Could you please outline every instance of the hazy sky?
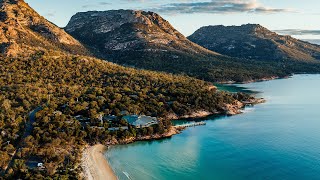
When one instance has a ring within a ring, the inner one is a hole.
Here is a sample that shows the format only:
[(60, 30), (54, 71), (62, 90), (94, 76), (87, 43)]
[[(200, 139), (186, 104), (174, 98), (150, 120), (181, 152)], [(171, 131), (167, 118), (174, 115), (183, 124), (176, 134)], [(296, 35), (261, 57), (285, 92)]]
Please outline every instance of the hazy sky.
[[(73, 14), (80, 12), (94, 10), (127, 9), (134, 9), (149, 10), (157, 12), (170, 22), (177, 29), (185, 35), (190, 35), (197, 29), (202, 26), (209, 25), (238, 25), (250, 23), (258, 23), (272, 30), (288, 30), (281, 33), (287, 34), (292, 33), (297, 37), (306, 39), (313, 38), (320, 39), (320, 13), (319, 9), (320, 5), (320, 0), (253, 0), (40, 0), (25, 0), (30, 5), (42, 15), (54, 23), (61, 27), (65, 26)], [(312, 31), (304, 31), (306, 30), (314, 30)]]

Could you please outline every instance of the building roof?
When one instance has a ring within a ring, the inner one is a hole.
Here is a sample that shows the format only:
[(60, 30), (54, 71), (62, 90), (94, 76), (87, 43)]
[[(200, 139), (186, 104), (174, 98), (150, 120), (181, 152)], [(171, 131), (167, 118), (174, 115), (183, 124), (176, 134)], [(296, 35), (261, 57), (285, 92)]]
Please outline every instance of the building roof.
[(112, 121), (117, 120), (118, 117), (114, 115), (107, 115), (103, 117), (103, 120), (108, 120)]
[(155, 124), (158, 122), (157, 119), (158, 118), (147, 116), (143, 116), (131, 115), (129, 116), (124, 116), (123, 118), (128, 121), (128, 123), (134, 126), (145, 126)]

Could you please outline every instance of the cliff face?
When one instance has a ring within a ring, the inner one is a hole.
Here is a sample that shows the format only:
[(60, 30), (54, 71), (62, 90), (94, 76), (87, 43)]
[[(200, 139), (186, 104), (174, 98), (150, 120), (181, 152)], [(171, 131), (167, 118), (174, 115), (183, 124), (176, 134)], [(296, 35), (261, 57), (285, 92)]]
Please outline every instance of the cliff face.
[(277, 61), (288, 60), (311, 61), (318, 60), (320, 59), (320, 46), (316, 45), (293, 38), (290, 36), (282, 36), (265, 28), (260, 25), (254, 24), (246, 24), (248, 25), (236, 26), (211, 26), (203, 27), (198, 30), (188, 38), (192, 41), (211, 50), (234, 57), (245, 58), (259, 60), (273, 60)]
[(26, 3), (22, 0), (0, 0), (0, 53), (3, 55), (8, 56), (27, 55), (35, 52), (42, 51), (59, 51), (78, 54), (86, 54), (87, 50), (76, 40), (71, 36), (64, 31), (41, 16), (36, 12)]

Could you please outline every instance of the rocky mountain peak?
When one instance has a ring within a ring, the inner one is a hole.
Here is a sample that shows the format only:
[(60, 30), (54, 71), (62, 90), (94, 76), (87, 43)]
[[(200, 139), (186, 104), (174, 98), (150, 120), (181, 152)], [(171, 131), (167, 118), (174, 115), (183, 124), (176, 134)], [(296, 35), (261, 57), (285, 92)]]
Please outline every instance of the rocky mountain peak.
[(275, 33), (262, 26), (259, 24), (243, 24), (245, 25), (237, 26), (222, 26), (224, 25), (209, 26), (201, 27), (198, 31), (206, 32), (211, 33), (229, 33), (236, 32), (240, 34), (244, 34), (259, 35), (266, 35), (275, 34)]
[(27, 54), (32, 53), (38, 51), (45, 51), (50, 50), (54, 51), (75, 52), (79, 49), (84, 52), (86, 51), (84, 47), (76, 40), (60, 28), (48, 21), (31, 8), (29, 5), (22, 0), (1, 0), (0, 7), (0, 53), (9, 56), (16, 56), (22, 54)]
[(17, 25), (28, 25), (33, 23), (37, 23), (42, 19), (44, 19), (36, 12), (26, 3), (22, 0), (3, 0), (1, 4), (1, 8), (0, 11), (2, 14), (1, 23), (11, 23), (13, 26), (15, 21)]
[(15, 4), (22, 3), (26, 3), (22, 0), (0, 0), (0, 4), (1, 6), (4, 5)]
[(241, 28), (246, 29), (247, 29), (255, 31), (262, 30), (267, 30), (267, 29), (259, 24), (244, 24), (240, 26)]
[(73, 16), (68, 24), (65, 29), (71, 33), (82, 28), (86, 28), (84, 27), (91, 23), (98, 24), (99, 28), (97, 25), (93, 26), (97, 28), (93, 29), (95, 33), (106, 33), (114, 30), (120, 27), (125, 24), (140, 24), (146, 27), (150, 28), (155, 25), (161, 28), (161, 30), (165, 32), (178, 37), (178, 38), (183, 36), (180, 34), (178, 35), (176, 30), (170, 25), (170, 23), (165, 20), (159, 15), (157, 13), (138, 10), (112, 10), (108, 11), (94, 11), (84, 12), (78, 13)]
[(136, 51), (139, 50), (157, 51), (161, 50), (163, 51), (168, 49), (169, 47), (173, 49), (177, 48), (189, 51), (195, 53), (199, 52), (212, 53), (201, 47), (191, 42), (183, 35), (174, 28), (171, 24), (156, 13), (137, 10), (112, 10), (108, 11), (95, 11), (83, 12), (75, 14), (65, 28), (65, 30), (83, 43), (90, 47), (95, 46), (93, 49), (99, 51), (104, 54), (109, 51), (132, 50)]
[(211, 50), (234, 57), (238, 57), (259, 60), (313, 60), (320, 59), (320, 46), (310, 44), (294, 38), (290, 36), (282, 36), (277, 34), (258, 24), (245, 24), (247, 25), (235, 26), (209, 26), (201, 28), (189, 37), (188, 38), (192, 41)]

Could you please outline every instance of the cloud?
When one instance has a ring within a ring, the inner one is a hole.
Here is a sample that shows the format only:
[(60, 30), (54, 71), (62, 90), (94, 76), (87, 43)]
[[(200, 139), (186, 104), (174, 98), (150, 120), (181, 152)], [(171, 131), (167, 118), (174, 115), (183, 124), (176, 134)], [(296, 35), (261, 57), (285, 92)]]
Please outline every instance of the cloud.
[(285, 29), (281, 30), (276, 30), (274, 31), (280, 34), (291, 35), (320, 35), (320, 30), (310, 30), (294, 29)]
[(96, 5), (89, 4), (85, 4), (87, 5), (83, 5), (82, 8), (85, 9), (90, 7), (94, 7)]
[(99, 5), (104, 5), (102, 6), (107, 5), (111, 5), (111, 3), (105, 2), (99, 2)]
[(220, 14), (231, 13), (240, 13), (244, 12), (249, 13), (272, 13), (287, 12), (291, 12), (293, 11), (289, 9), (273, 8), (267, 7), (261, 4), (256, 0), (213, 0), (209, 1), (196, 2), (176, 3), (172, 3), (160, 6), (160, 7), (151, 10), (163, 13), (204, 13)]
[(52, 18), (56, 16), (57, 14), (58, 13), (54, 10), (47, 10), (45, 14), (43, 15), (46, 17)]
[(83, 9), (92, 8), (96, 8), (102, 6), (111, 5), (111, 3), (105, 2), (97, 2), (99, 3), (92, 4), (88, 3), (90, 4), (86, 4), (82, 6)]
[(49, 12), (44, 15), (47, 17), (55, 17), (56, 13), (57, 12)]

